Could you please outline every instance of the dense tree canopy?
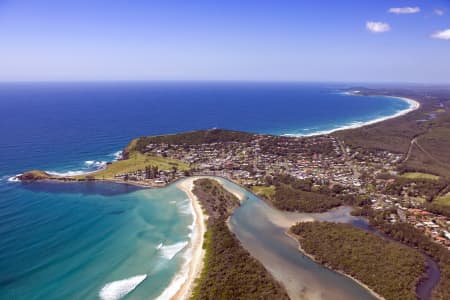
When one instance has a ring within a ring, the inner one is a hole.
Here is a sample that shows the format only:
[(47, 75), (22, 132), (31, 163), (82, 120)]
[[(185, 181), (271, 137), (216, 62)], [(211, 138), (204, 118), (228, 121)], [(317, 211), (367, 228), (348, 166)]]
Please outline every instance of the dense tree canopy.
[(298, 236), (302, 248), (305, 252), (314, 256), (317, 261), (334, 269), (339, 270), (354, 277), (364, 283), (387, 300), (408, 299), (416, 299), (416, 284), (422, 276), (425, 270), (425, 259), (418, 251), (391, 241), (386, 240), (381, 237), (346, 224), (322, 222), (307, 222), (297, 224), (291, 228), (292, 233)]

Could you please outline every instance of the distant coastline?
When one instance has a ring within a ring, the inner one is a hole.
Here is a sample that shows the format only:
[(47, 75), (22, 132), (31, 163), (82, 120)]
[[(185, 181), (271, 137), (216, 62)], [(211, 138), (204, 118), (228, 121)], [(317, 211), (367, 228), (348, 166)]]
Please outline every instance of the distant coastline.
[[(205, 217), (199, 205), (198, 201), (191, 191), (194, 177), (188, 177), (177, 181), (167, 183), (169, 184), (176, 184), (178, 188), (186, 193), (189, 197), (192, 207), (192, 213), (194, 218), (193, 229), (190, 245), (188, 252), (186, 262), (181, 268), (180, 272), (173, 278), (171, 282), (158, 299), (162, 297), (167, 297), (171, 299), (186, 299), (190, 294), (195, 279), (201, 270), (204, 253), (202, 248), (203, 240), (203, 236), (205, 232), (204, 221)], [(365, 122), (345, 126), (327, 131), (313, 133), (304, 135), (302, 134), (283, 134), (283, 136), (302, 137), (322, 135), (329, 134), (336, 131), (352, 129), (377, 123), (405, 115), (420, 108), (420, 103), (416, 100), (409, 98), (393, 96), (377, 96), (378, 97), (396, 98), (408, 103), (409, 107), (390, 116), (380, 118)], [(168, 185), (155, 186), (138, 182), (119, 180), (121, 179), (94, 179), (100, 181), (130, 184), (147, 188), (152, 187), (159, 187)], [(83, 172), (83, 175), (93, 174), (106, 169), (106, 163), (98, 166), (97, 170)], [(356, 279), (351, 277), (355, 281), (368, 290), (375, 296), (380, 299), (382, 298)], [(57, 174), (59, 173), (46, 171), (50, 175), (57, 177), (61, 175)], [(9, 181), (18, 181), (17, 175), (10, 178)], [(43, 180), (59, 180), (53, 177)], [(67, 177), (75, 179), (75, 176), (71, 174)], [(358, 94), (348, 94), (354, 96), (358, 96)], [(76, 175), (81, 175), (77, 172)]]
[(349, 125), (344, 125), (337, 128), (322, 131), (318, 131), (310, 133), (304, 134), (281, 134), (284, 136), (302, 137), (306, 137), (324, 135), (330, 134), (338, 131), (354, 129), (370, 125), (392, 119), (403, 116), (411, 112), (419, 109), (421, 105), (419, 101), (411, 98), (397, 96), (377, 95), (365, 95), (359, 94), (359, 91), (352, 91), (348, 92), (344, 92), (341, 94), (352, 96), (356, 96), (379, 97), (399, 99), (409, 104), (409, 108), (399, 111), (392, 115), (371, 120), (364, 122), (354, 122)]

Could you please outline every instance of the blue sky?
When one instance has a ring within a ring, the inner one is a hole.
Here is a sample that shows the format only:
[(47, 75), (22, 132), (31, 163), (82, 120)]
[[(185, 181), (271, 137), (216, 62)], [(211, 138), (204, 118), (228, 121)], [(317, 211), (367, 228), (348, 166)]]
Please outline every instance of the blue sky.
[(450, 1), (429, 0), (423, 1), (389, 0), (277, 1), (228, 0), (224, 1), (120, 0), (76, 1), (0, 0), (0, 81), (109, 80), (266, 80), (299, 81), (401, 82), (450, 83)]

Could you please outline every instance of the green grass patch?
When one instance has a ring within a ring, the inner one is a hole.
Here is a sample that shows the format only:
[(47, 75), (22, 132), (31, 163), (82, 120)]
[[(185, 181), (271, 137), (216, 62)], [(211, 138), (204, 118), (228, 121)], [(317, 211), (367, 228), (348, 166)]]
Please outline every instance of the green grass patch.
[(275, 195), (275, 186), (252, 186), (251, 189), (255, 194), (266, 198), (269, 199)]
[[(185, 163), (181, 161), (173, 159), (155, 156), (150, 156), (142, 154), (138, 152), (131, 152), (127, 160), (121, 160), (114, 162), (106, 167), (105, 169), (92, 174), (86, 176), (92, 176), (98, 179), (109, 179), (114, 178), (115, 174), (120, 174), (134, 172), (140, 170), (144, 170), (146, 166), (157, 166), (159, 170), (170, 171), (175, 167), (181, 171), (188, 170), (189, 166)], [(77, 178), (85, 178), (86, 174), (82, 176), (78, 176)]]
[(445, 195), (437, 198), (432, 202), (434, 203), (447, 206), (450, 206), (450, 193), (448, 193)]
[(432, 174), (417, 172), (408, 172), (403, 174), (402, 173), (401, 177), (411, 179), (425, 179), (438, 180), (439, 178), (440, 177)]

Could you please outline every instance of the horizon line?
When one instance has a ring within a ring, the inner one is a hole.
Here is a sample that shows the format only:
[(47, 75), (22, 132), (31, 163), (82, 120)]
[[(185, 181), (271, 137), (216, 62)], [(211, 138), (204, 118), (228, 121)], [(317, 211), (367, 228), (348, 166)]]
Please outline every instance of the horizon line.
[(450, 86), (450, 82), (422, 82), (400, 81), (349, 81), (327, 80), (316, 80), (318, 81), (310, 80), (268, 80), (234, 79), (101, 79), (97, 80), (91, 79), (74, 79), (72, 80), (0, 80), (0, 84), (15, 84), (28, 83), (33, 84), (43, 83), (41, 84), (49, 83), (53, 84), (76, 83), (275, 83), (298, 84), (337, 84), (366, 85), (411, 85), (418, 86), (416, 85), (427, 86)]

